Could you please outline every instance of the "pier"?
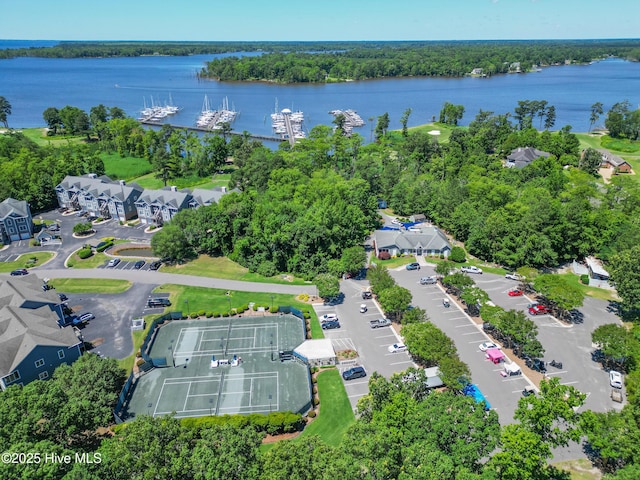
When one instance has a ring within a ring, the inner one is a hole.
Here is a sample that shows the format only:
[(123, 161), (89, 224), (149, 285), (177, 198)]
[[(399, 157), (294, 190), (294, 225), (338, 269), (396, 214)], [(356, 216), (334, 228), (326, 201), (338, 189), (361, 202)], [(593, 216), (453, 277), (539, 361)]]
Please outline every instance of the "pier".
[[(220, 133), (220, 131), (203, 126), (186, 126), (178, 125), (152, 120), (140, 120), (140, 123), (144, 125), (156, 127), (160, 127), (167, 125), (172, 128), (205, 133)], [(279, 142), (283, 141), (283, 138), (279, 137), (263, 135), (249, 134), (248, 136), (253, 139)], [(229, 135), (244, 135), (244, 132), (229, 131)]]

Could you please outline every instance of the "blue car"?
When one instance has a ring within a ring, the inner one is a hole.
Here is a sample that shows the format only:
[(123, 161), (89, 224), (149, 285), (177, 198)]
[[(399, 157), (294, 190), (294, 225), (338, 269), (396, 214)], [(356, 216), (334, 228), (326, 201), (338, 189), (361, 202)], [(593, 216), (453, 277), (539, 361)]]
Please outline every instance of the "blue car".
[(324, 329), (329, 329), (340, 328), (340, 324), (338, 320), (328, 320), (330, 321), (326, 321), (321, 324), (323, 330)]
[(416, 262), (412, 262), (414, 263), (407, 264), (406, 267), (407, 270), (420, 270), (420, 264)]
[(484, 402), (485, 406), (484, 405), (485, 410), (490, 410), (491, 406), (487, 399), (484, 396), (478, 387), (474, 384), (468, 384), (463, 390), (463, 394), (471, 397), (478, 403)]

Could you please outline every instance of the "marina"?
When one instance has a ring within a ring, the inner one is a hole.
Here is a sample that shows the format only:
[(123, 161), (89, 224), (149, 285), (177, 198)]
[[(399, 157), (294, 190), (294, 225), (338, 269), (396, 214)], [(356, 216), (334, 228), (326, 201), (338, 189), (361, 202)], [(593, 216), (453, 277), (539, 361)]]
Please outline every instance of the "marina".
[(350, 109), (344, 110), (345, 111), (336, 109), (328, 112), (335, 117), (342, 115), (344, 118), (344, 123), (342, 124), (342, 128), (343, 132), (347, 135), (351, 135), (353, 131), (353, 128), (360, 127), (364, 126), (365, 123), (355, 110)]
[(283, 140), (288, 140), (292, 146), (296, 140), (306, 138), (306, 133), (303, 131), (304, 115), (303, 111), (296, 111), (294, 112), (290, 109), (286, 108), (278, 112), (276, 99), (276, 111), (271, 114), (272, 124), (272, 128), (275, 134), (280, 136)]
[[(141, 121), (160, 121), (169, 116), (177, 114), (180, 110), (180, 108), (174, 105), (170, 94), (168, 103), (163, 106), (156, 105), (152, 96), (151, 99), (151, 106), (147, 106), (146, 98), (143, 98), (144, 107), (140, 112), (141, 116), (137, 119)], [(119, 88), (117, 84), (115, 88)]]
[(224, 97), (222, 106), (216, 110), (211, 109), (207, 95), (205, 93), (202, 110), (196, 121), (196, 126), (206, 130), (218, 130), (222, 129), (223, 124), (230, 124), (234, 122), (238, 114), (233, 107), (229, 108), (228, 98)]

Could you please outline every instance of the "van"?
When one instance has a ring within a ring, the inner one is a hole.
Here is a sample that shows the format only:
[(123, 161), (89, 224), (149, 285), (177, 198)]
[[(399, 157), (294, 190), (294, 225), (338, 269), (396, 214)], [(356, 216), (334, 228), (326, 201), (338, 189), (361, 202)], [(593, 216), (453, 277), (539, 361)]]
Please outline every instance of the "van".
[(437, 280), (435, 276), (430, 276), (428, 277), (424, 277), (420, 278), (420, 285), (425, 285), (436, 284), (437, 282)]
[(149, 308), (164, 307), (171, 306), (171, 303), (169, 299), (165, 298), (154, 298), (148, 300), (147, 305)]

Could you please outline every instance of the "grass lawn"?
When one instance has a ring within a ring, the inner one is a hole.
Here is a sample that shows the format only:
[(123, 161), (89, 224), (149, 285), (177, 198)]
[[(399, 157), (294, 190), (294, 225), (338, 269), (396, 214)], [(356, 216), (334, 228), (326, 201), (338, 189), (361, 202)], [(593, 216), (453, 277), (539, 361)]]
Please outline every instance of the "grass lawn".
[(135, 357), (136, 352), (138, 352), (150, 328), (153, 321), (158, 315), (150, 315), (145, 317), (145, 330), (132, 331), (133, 345), (133, 353), (129, 356), (123, 359), (117, 360), (118, 365), (125, 370), (127, 376), (131, 373), (134, 365)]
[(173, 273), (237, 280), (252, 282), (285, 284), (300, 285), (311, 285), (311, 283), (295, 277), (287, 275), (283, 276), (265, 277), (256, 273), (252, 273), (246, 268), (230, 260), (226, 257), (211, 257), (202, 255), (197, 259), (181, 265), (169, 266), (162, 265), (161, 271), (167, 273)]
[(99, 252), (85, 259), (80, 259), (80, 257), (75, 253), (71, 255), (67, 262), (67, 267), (72, 268), (82, 268), (87, 269), (96, 268), (99, 266), (104, 264), (110, 257), (103, 253)]
[(49, 281), (49, 284), (66, 293), (100, 293), (115, 294), (124, 292), (132, 286), (132, 282), (124, 280), (94, 278), (96, 279), (83, 278), (81, 279), (53, 279)]
[(152, 168), (151, 164), (145, 159), (133, 157), (121, 157), (118, 153), (111, 154), (103, 153), (99, 156), (103, 160), (105, 167), (105, 174), (113, 179), (118, 179), (131, 180), (151, 172)]
[[(167, 185), (175, 186), (179, 189), (186, 188), (209, 188), (208, 185), (216, 186), (214, 181), (213, 183), (210, 176), (200, 177), (193, 175), (190, 176), (171, 179), (168, 181)], [(132, 180), (144, 188), (151, 189), (161, 189), (165, 186), (163, 180), (156, 178), (153, 173), (150, 173), (136, 178)], [(220, 184), (225, 186), (228, 184), (228, 180)]]
[(344, 434), (350, 425), (354, 423), (355, 417), (338, 370), (332, 369), (321, 372), (318, 377), (318, 389), (320, 400), (320, 412), (317, 418), (309, 425), (305, 429), (299, 438), (312, 435), (317, 435), (326, 443), (333, 446), (338, 446), (341, 442)]
[(74, 143), (81, 143), (87, 137), (83, 136), (59, 136), (51, 137), (46, 135), (45, 127), (40, 127), (38, 128), (30, 128), (20, 129), (24, 136), (41, 146), (66, 146), (69, 142)]
[(170, 293), (170, 298), (173, 310), (194, 314), (199, 311), (210, 311), (227, 312), (229, 307), (234, 308), (254, 302), (261, 305), (270, 306), (272, 301), (274, 306), (289, 305), (301, 309), (313, 311), (311, 305), (300, 302), (291, 294), (276, 294), (240, 291), (232, 291), (230, 296), (225, 295), (229, 290), (171, 284), (164, 284), (155, 289), (154, 292), (161, 292)]
[(17, 269), (28, 268), (39, 266), (54, 257), (54, 253), (50, 252), (34, 252), (32, 253), (27, 253), (20, 255), (17, 260), (9, 262), (0, 262), (0, 273), (7, 273)]
[(455, 127), (437, 122), (431, 123), (408, 128), (408, 132), (412, 133), (421, 131), (427, 133), (435, 130), (440, 131), (440, 135), (434, 136), (440, 142), (447, 142), (452, 132)]
[(576, 460), (572, 460), (553, 463), (553, 466), (570, 473), (571, 480), (598, 480), (602, 478), (602, 473), (598, 469), (594, 467), (588, 459), (580, 459)]
[(563, 274), (558, 274), (562, 277), (570, 284), (575, 287), (579, 288), (585, 295), (590, 297), (602, 300), (611, 301), (619, 301), (619, 299), (616, 295), (615, 292), (607, 289), (599, 288), (594, 287), (582, 284), (578, 275), (571, 273), (567, 273)]
[(371, 261), (377, 264), (385, 267), (388, 269), (392, 269), (409, 264), (410, 263), (416, 262), (416, 258), (413, 256), (406, 256), (400, 257), (392, 258), (388, 260), (372, 259)]

